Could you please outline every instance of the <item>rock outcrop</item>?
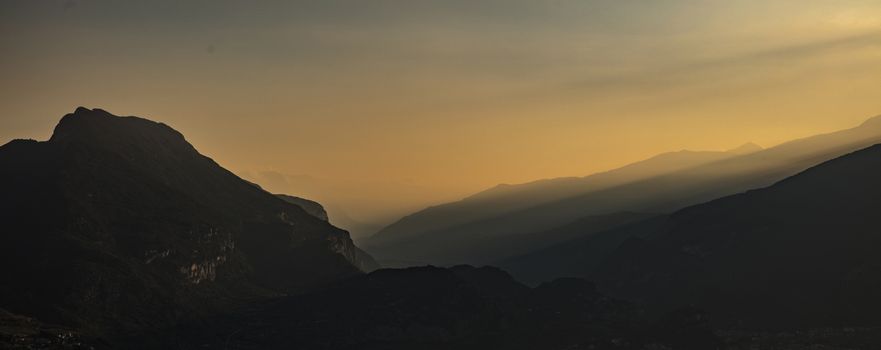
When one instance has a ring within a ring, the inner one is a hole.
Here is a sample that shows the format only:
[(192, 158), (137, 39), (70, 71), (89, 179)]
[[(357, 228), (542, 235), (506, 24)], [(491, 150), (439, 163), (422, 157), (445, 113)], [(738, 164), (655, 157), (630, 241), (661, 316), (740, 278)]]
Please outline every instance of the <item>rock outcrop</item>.
[(300, 207), (304, 210), (311, 215), (316, 217), (324, 221), (329, 221), (328, 215), (326, 211), (323, 206), (319, 203), (308, 199), (282, 194), (277, 194), (276, 196), (289, 203), (295, 204)]
[(357, 275), (372, 260), (352, 243), (347, 232), (243, 180), (196, 151), (181, 134), (166, 125), (135, 117), (119, 117), (99, 109), (80, 108), (62, 118), (49, 141), (16, 140), (0, 147), (0, 256), (6, 282), (0, 286), (0, 307), (44, 322), (77, 328), (91, 334), (117, 334), (170, 325), (184, 319), (212, 313), (263, 297), (300, 293), (347, 276)]

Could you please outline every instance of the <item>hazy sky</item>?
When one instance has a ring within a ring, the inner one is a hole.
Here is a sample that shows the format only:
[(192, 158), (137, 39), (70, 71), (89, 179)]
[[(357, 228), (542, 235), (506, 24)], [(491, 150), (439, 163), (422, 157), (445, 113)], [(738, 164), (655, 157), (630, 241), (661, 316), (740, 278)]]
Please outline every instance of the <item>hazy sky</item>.
[(470, 0), (332, 1), (1, 1), (0, 6), (0, 107), (0, 143), (17, 138), (47, 139), (59, 117), (81, 105), (162, 121), (181, 131), (198, 149), (225, 166), (274, 190), (309, 196), (344, 207), (354, 218), (369, 219), (460, 196), (499, 183), (517, 183), (541, 178), (585, 175), (675, 149), (729, 149), (748, 141), (767, 146), (798, 137), (850, 127), (881, 112), (881, 1), (834, 0), (735, 0), (481, 1)]

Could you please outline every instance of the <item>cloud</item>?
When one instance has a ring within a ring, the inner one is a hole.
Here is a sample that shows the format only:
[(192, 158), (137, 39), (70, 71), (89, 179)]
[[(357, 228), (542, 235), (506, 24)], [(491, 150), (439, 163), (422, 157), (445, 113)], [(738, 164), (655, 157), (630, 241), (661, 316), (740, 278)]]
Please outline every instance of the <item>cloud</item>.
[(634, 88), (670, 88), (672, 84), (690, 84), (710, 81), (717, 82), (721, 79), (739, 77), (752, 71), (766, 73), (765, 68), (782, 64), (788, 67), (795, 67), (816, 58), (832, 53), (837, 54), (858, 52), (864, 49), (881, 47), (881, 32), (874, 31), (855, 35), (824, 40), (819, 40), (738, 54), (712, 59), (678, 62), (665, 65), (654, 65), (647, 61), (644, 66), (629, 72), (614, 74), (600, 74), (581, 79), (566, 81), (558, 85), (559, 89), (573, 91), (600, 91), (608, 93), (609, 89)]

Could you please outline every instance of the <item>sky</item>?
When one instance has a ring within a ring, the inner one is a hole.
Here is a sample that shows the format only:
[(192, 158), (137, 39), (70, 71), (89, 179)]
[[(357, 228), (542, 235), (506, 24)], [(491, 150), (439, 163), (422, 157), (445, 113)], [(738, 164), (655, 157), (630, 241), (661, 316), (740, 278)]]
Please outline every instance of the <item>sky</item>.
[(81, 105), (161, 121), (182, 132), (199, 150), (227, 168), (274, 191), (313, 198), (358, 222), (383, 223), (422, 207), (456, 199), (500, 183), (520, 183), (543, 178), (585, 175), (623, 165), (669, 150), (727, 150), (749, 141), (768, 147), (795, 138), (852, 127), (881, 112), (881, 0), (688, 0), (526, 1), (522, 0), (230, 1), (0, 0), (0, 144), (16, 138), (47, 139), (60, 117)]

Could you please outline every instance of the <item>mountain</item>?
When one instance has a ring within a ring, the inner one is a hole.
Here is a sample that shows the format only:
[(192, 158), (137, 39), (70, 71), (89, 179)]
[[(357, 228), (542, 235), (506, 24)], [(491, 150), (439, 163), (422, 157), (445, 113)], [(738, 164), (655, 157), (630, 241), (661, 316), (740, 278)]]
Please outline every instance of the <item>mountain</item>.
[[(549, 234), (546, 239), (537, 239), (542, 231), (567, 224), (567, 220), (536, 220), (509, 225), (507, 219), (496, 220), (512, 213), (528, 211), (532, 208), (582, 194), (622, 185), (634, 181), (669, 172), (715, 161), (737, 155), (726, 152), (704, 152), (680, 151), (666, 153), (618, 169), (581, 178), (562, 178), (543, 180), (517, 185), (501, 185), (476, 194), (457, 202), (435, 206), (407, 216), (371, 236), (359, 241), (367, 250), (384, 262), (406, 266), (429, 263), (440, 264), (472, 263), (481, 264), (492, 262), (508, 256), (522, 254), (525, 250), (536, 249), (558, 242)], [(612, 218), (625, 219), (615, 224), (629, 223), (621, 213), (609, 212), (586, 213), (582, 216), (609, 217), (598, 220), (610, 224)], [(533, 249), (518, 242), (528, 242), (537, 245)], [(499, 241), (500, 236), (505, 236), (504, 241)]]
[(728, 150), (727, 152), (739, 155), (744, 155), (762, 151), (763, 149), (762, 147), (752, 142), (749, 142), (733, 149)]
[(74, 328), (88, 335), (115, 336), (145, 329), (165, 327), (185, 319), (205, 316), (246, 302), (274, 296), (301, 293), (342, 278), (360, 274), (359, 266), (369, 265), (368, 257), (356, 248), (346, 232), (241, 179), (199, 153), (179, 133), (166, 125), (135, 117), (117, 117), (103, 110), (80, 108), (62, 118), (49, 141), (15, 140), (0, 147), (0, 223), (0, 261), (6, 282), (0, 284), (0, 308), (44, 322)]
[[(310, 200), (293, 196), (281, 194), (276, 194), (277, 197), (289, 203), (299, 206), (309, 214), (324, 221), (329, 222), (328, 214), (320, 203)], [(354, 258), (352, 261), (361, 271), (370, 272), (381, 268), (382, 266), (378, 263), (366, 252), (356, 246), (354, 248)]]
[(331, 203), (328, 205), (329, 219), (335, 226), (346, 229), (350, 234), (357, 244), (361, 238), (366, 237), (376, 232), (383, 227), (383, 224), (370, 221), (364, 221), (354, 218), (348, 214), (348, 211)]
[[(585, 217), (626, 212), (667, 214), (684, 207), (755, 188), (767, 186), (822, 162), (881, 141), (881, 117), (875, 117), (855, 128), (793, 141), (760, 151), (754, 146), (748, 145), (698, 161), (675, 162), (672, 153), (655, 160), (663, 164), (673, 163), (680, 166), (654, 166), (650, 169), (664, 169), (657, 171), (638, 171), (639, 175), (651, 172), (652, 176), (637, 178), (618, 174), (619, 170), (600, 174), (585, 179), (612, 177), (617, 182), (613, 185), (598, 185), (590, 190), (572, 191), (570, 197), (533, 205), (429, 232), (413, 231), (409, 237), (390, 240), (380, 238), (381, 231), (376, 239), (363, 242), (366, 249), (379, 260), (409, 259), (400, 257), (423, 256), (423, 262), (445, 264), (481, 261), (483, 255), (475, 254), (463, 257), (457, 251), (470, 244), (464, 237), (471, 237), (475, 240), (495, 239), (502, 246), (511, 235), (552, 230)], [(470, 214), (462, 216), (470, 219), (480, 211), (474, 201)], [(585, 224), (582, 229), (587, 233), (598, 232)], [(401, 229), (395, 228), (396, 236), (406, 236)], [(405, 218), (401, 222), (413, 222), (416, 218)], [(545, 246), (560, 242), (549, 240)], [(412, 216), (425, 219), (423, 213)]]
[[(881, 301), (876, 297), (881, 291), (881, 256), (876, 251), (881, 242), (878, 213), (881, 208), (881, 145), (875, 145), (823, 163), (768, 187), (726, 197), (680, 210), (668, 216), (629, 227), (630, 233), (622, 234), (620, 229), (605, 233), (621, 242), (617, 248), (606, 253), (602, 262), (588, 262), (577, 275), (588, 276), (596, 280), (604, 291), (646, 306), (649, 312), (663, 313), (686, 305), (694, 305), (704, 310), (719, 324), (727, 327), (785, 329), (812, 327), (875, 326), (881, 324)], [(559, 247), (542, 255), (577, 263), (588, 258), (598, 240), (566, 242), (570, 249), (566, 251)]]
[(385, 265), (391, 267), (403, 267), (411, 265), (423, 259), (429, 260), (438, 259), (452, 263), (458, 261), (467, 261), (479, 264), (494, 264), (503, 259), (513, 256), (517, 256), (545, 248), (557, 243), (603, 231), (649, 218), (657, 214), (621, 212), (612, 214), (587, 216), (571, 223), (550, 230), (500, 236), (484, 236), (479, 234), (452, 232), (442, 235), (427, 235), (416, 240), (400, 242), (394, 246), (399, 252), (393, 256), (400, 260), (383, 261)]
[[(654, 324), (644, 319), (634, 305), (600, 294), (592, 283), (578, 279), (559, 279), (531, 289), (518, 283), (503, 271), (489, 267), (458, 266), (448, 269), (426, 266), (403, 269), (387, 269), (343, 280), (319, 291), (296, 297), (285, 297), (244, 310), (235, 311), (200, 323), (179, 327), (168, 332), (146, 337), (146, 343), (136, 342), (131, 348), (145, 347), (150, 348), (313, 349), (662, 349), (711, 349), (719, 342), (706, 325), (680, 321), (668, 321), (663, 324)], [(700, 316), (700, 311), (677, 310)]]
[(660, 227), (667, 219), (667, 215), (660, 214), (643, 220), (638, 220), (631, 223), (598, 231), (590, 222), (583, 224), (580, 220), (565, 227), (570, 230), (582, 232), (577, 237), (548, 246), (496, 261), (494, 264), (508, 271), (518, 280), (529, 285), (537, 285), (543, 282), (557, 278), (578, 276), (582, 277), (591, 276), (594, 271), (625, 242), (635, 237), (641, 237), (649, 234)]
[(298, 197), (288, 195), (280, 194), (275, 195), (285, 201), (289, 203), (294, 204), (300, 207), (309, 214), (324, 221), (329, 221), (327, 213), (324, 208), (320, 203), (310, 200)]
[(524, 184), (512, 185), (503, 184), (468, 197), (460, 201), (431, 207), (407, 216), (377, 232), (365, 243), (373, 245), (382, 245), (456, 227), (472, 222), (487, 219), (507, 213), (601, 189), (615, 186), (661, 174), (719, 160), (736, 155), (728, 152), (697, 152), (683, 151), (666, 153), (610, 171), (579, 178), (574, 177), (540, 180)]

